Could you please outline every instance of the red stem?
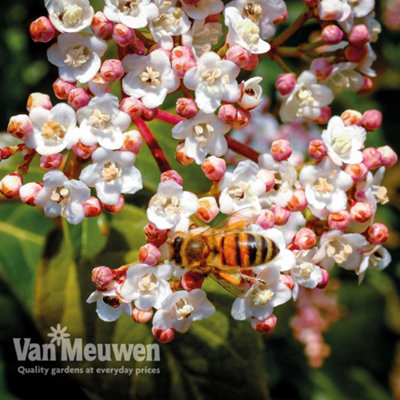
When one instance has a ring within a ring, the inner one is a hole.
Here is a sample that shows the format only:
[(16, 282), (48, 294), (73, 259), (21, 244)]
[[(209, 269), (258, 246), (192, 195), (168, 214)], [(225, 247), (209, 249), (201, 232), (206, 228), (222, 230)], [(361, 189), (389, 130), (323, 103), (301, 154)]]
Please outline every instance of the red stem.
[(239, 142), (227, 136), (226, 137), (229, 149), (257, 163), (258, 162), (258, 158), (261, 154), (246, 145)]
[(160, 146), (155, 138), (153, 134), (144, 121), (140, 118), (136, 118), (134, 121), (137, 127), (143, 138), (150, 150), (155, 160), (156, 161), (161, 172), (165, 172), (171, 169), (170, 165), (167, 159)]
[(178, 116), (164, 111), (159, 109), (157, 115), (156, 114), (155, 118), (166, 123), (173, 125), (175, 125), (184, 120), (184, 118)]

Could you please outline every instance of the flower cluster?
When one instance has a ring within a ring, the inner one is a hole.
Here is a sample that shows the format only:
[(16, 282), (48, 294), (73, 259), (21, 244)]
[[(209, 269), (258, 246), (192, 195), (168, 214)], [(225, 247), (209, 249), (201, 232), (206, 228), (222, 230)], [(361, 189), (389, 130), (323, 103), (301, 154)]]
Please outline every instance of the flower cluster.
[[(55, 97), (64, 101), (53, 106), (48, 95), (33, 92), (27, 101), (28, 114), (12, 116), (7, 131), (22, 143), (0, 149), (1, 160), (22, 152), (25, 162), (1, 180), (0, 190), (8, 198), (19, 196), (24, 203), (42, 207), (48, 217), (63, 217), (73, 224), (100, 214), (103, 209), (116, 214), (124, 208), (124, 194), (134, 194), (142, 188), (142, 175), (134, 164), (143, 142), (147, 145), (160, 169), (160, 183), (147, 208), (148, 225), (144, 229), (148, 243), (140, 248), (139, 262), (113, 269), (103, 266), (94, 268), (92, 278), (96, 288), (87, 301), (96, 302), (99, 318), (111, 322), (125, 312), (138, 322), (153, 321), (153, 335), (163, 342), (172, 340), (175, 332), (185, 333), (193, 321), (209, 317), (216, 311), (202, 287), (205, 277), (212, 275), (238, 295), (232, 305), (232, 317), (239, 320), (249, 319), (257, 332), (271, 332), (278, 321), (272, 309), (306, 293), (303, 288), (320, 289), (326, 287), (333, 266), (354, 271), (362, 281), (368, 269), (384, 269), (390, 261), (390, 255), (382, 245), (388, 237), (388, 227), (374, 220), (378, 204), (388, 203), (387, 190), (381, 183), (385, 170), (397, 163), (397, 156), (389, 146), (366, 147), (367, 136), (380, 127), (383, 115), (377, 110), (369, 110), (362, 114), (352, 109), (332, 117), (330, 105), (338, 94), (347, 91), (362, 93), (371, 89), (374, 72), (372, 64), (376, 57), (371, 44), (377, 40), (381, 28), (373, 16), (374, 0), (345, 1), (305, 0), (305, 11), (289, 26), (275, 36), (276, 26), (288, 18), (284, 0), (234, 0), (225, 5), (221, 0), (105, 0), (104, 9), (95, 13), (88, 0), (45, 0), (48, 17), (42, 16), (31, 24), (30, 32), (34, 42), (52, 42), (47, 53), (49, 62), (58, 68), (59, 76), (53, 85)], [(218, 270), (218, 262), (206, 271), (204, 263), (195, 268), (176, 262), (184, 250), (174, 240), (179, 236), (200, 232), (221, 213), (231, 216), (228, 225), (242, 222), (243, 229), (254, 241), (251, 257), (237, 250), (236, 264), (219, 255), (225, 268)], [(176, 140), (176, 160), (183, 166), (196, 162), (210, 182), (210, 191), (202, 195), (185, 191), (181, 174), (173, 170), (147, 123), (153, 119), (172, 125), (171, 136)], [(278, 106), (276, 114), (262, 91), (262, 76), (249, 76), (266, 53), (284, 70), (276, 79)], [(309, 20), (315, 20), (317, 28), (309, 41), (292, 48), (283, 44)], [(22, 182), (31, 162), (38, 155), (44, 173), (42, 182)], [(161, 109), (171, 93), (178, 93), (175, 114)], [(300, 59), (301, 65), (297, 74), (289, 68), (288, 58)], [(118, 59), (105, 59), (107, 48), (117, 48)], [(248, 266), (250, 257), (264, 261)], [(237, 272), (226, 273), (227, 265)]]

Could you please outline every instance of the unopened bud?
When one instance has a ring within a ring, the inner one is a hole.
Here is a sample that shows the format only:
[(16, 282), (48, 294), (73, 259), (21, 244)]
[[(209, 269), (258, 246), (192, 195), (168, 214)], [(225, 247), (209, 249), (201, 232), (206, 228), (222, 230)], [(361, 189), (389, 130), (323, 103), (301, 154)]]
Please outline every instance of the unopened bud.
[(0, 182), (0, 191), (5, 197), (10, 198), (14, 198), (18, 196), (19, 195), (19, 191), (23, 183), (23, 180), (21, 175), (17, 173), (10, 173), (2, 178)]
[(160, 257), (160, 252), (158, 248), (152, 244), (148, 243), (140, 247), (139, 252), (139, 259), (140, 263), (143, 263), (151, 266), (155, 266), (157, 263)]
[(293, 191), (292, 197), (289, 201), (287, 205), (287, 208), (291, 211), (305, 211), (308, 205), (304, 190), (300, 189), (297, 189)]
[(374, 223), (374, 224), (370, 226), (367, 232), (367, 238), (370, 243), (377, 245), (381, 245), (388, 239), (389, 235), (389, 231), (387, 226), (381, 223)]
[(181, 278), (180, 281), (182, 288), (189, 292), (192, 290), (197, 289), (201, 289), (202, 285), (204, 281), (204, 275), (200, 273), (191, 271), (187, 271)]
[(7, 129), (8, 133), (13, 136), (21, 140), (23, 140), (30, 135), (33, 131), (33, 127), (32, 123), (30, 119), (27, 115), (23, 114), (19, 114), (11, 117)]
[(224, 104), (219, 108), (218, 112), (218, 116), (220, 120), (224, 123), (232, 126), (234, 123), (237, 117), (237, 111), (236, 107), (232, 104)]
[(131, 316), (134, 321), (138, 323), (145, 323), (149, 321), (153, 316), (153, 312), (152, 308), (151, 308), (147, 310), (142, 310), (136, 307), (133, 307)]
[(196, 62), (194, 58), (193, 54), (189, 48), (184, 46), (178, 46), (172, 50), (171, 55), (171, 62), (172, 68), (178, 78), (183, 78), (187, 71), (196, 66)]
[(95, 217), (100, 215), (102, 211), (102, 205), (100, 201), (97, 197), (91, 196), (88, 200), (83, 203), (85, 217)]
[(52, 104), (49, 96), (46, 94), (45, 94), (37, 92), (30, 94), (27, 101), (27, 110), (29, 111), (34, 108), (37, 107), (41, 107), (46, 109), (49, 110), (52, 108)]
[(323, 42), (328, 45), (332, 45), (340, 43), (342, 40), (344, 35), (342, 30), (336, 25), (332, 24), (327, 26), (322, 29), (321, 35)]
[(313, 140), (309, 142), (308, 152), (309, 156), (313, 159), (317, 161), (319, 161), (323, 159), (327, 154), (327, 148), (323, 141), (321, 140)]
[(19, 196), (22, 202), (29, 205), (34, 206), (35, 204), (35, 200), (39, 192), (42, 190), (43, 186), (41, 183), (37, 182), (31, 182), (21, 186), (19, 190)]
[(190, 98), (182, 97), (183, 98), (178, 98), (176, 104), (176, 111), (178, 115), (184, 118), (191, 118), (198, 112), (196, 104), (194, 100)]
[(134, 120), (142, 115), (144, 108), (145, 108), (143, 104), (140, 100), (133, 96), (129, 96), (131, 97), (124, 97), (120, 103), (120, 109), (126, 113), (130, 115), (131, 119)]
[(160, 179), (161, 182), (168, 180), (172, 180), (176, 182), (180, 185), (182, 185), (183, 181), (183, 179), (179, 173), (177, 171), (173, 170), (169, 170), (162, 173)]
[(68, 99), (69, 94), (72, 90), (76, 88), (76, 85), (73, 83), (65, 81), (60, 78), (57, 78), (53, 85), (52, 85), (54, 93), (57, 98), (61, 100), (65, 100)]
[(102, 65), (100, 70), (100, 74), (103, 79), (108, 82), (115, 82), (121, 78), (122, 78), (124, 74), (124, 70), (121, 61), (117, 59), (109, 59), (104, 61)]
[(174, 339), (174, 331), (172, 328), (164, 329), (166, 330), (158, 329), (157, 329), (153, 327), (152, 329), (152, 333), (155, 338), (160, 342), (164, 344), (170, 342)]
[(350, 209), (350, 213), (352, 217), (353, 220), (358, 223), (363, 223), (369, 220), (373, 217), (374, 213), (374, 211), (372, 207), (369, 203), (365, 202), (356, 202)]
[(153, 109), (143, 106), (141, 117), (144, 121), (151, 121), (157, 116), (158, 110), (157, 108), (153, 108)]
[(255, 54), (253, 54), (249, 51), (238, 45), (233, 45), (235, 46), (230, 47), (227, 52), (225, 56), (226, 59), (233, 62), (242, 69), (250, 71), (254, 69), (258, 64), (258, 56)]
[(103, 202), (103, 205), (104, 209), (113, 214), (116, 214), (122, 211), (125, 203), (124, 196), (121, 194), (118, 201), (115, 205), (105, 204)]
[(363, 158), (363, 162), (369, 170), (372, 170), (378, 168), (382, 165), (382, 161), (381, 154), (376, 148), (370, 147), (365, 149), (362, 152)]
[(348, 61), (357, 63), (361, 61), (365, 56), (367, 53), (367, 49), (365, 46), (361, 47), (357, 47), (352, 45), (348, 45), (345, 49), (344, 51), (344, 55), (345, 57)]
[(324, 125), (327, 124), (331, 116), (332, 112), (331, 108), (329, 106), (325, 106), (320, 108), (320, 113), (317, 119), (314, 120), (315, 123), (318, 124)]
[(136, 39), (128, 46), (131, 48), (133, 48), (134, 54), (141, 55), (146, 55), (147, 49), (145, 45), (142, 40), (138, 39)]
[(396, 153), (390, 146), (386, 145), (378, 148), (377, 149), (381, 156), (382, 165), (389, 169), (391, 167), (398, 162), (398, 157)]
[(271, 147), (270, 152), (275, 161), (276, 161), (280, 162), (288, 159), (292, 153), (292, 150), (291, 145), (289, 141), (284, 139), (279, 139), (281, 140), (277, 140), (273, 141)]
[(129, 45), (132, 41), (134, 41), (136, 37), (135, 30), (125, 25), (119, 23), (114, 26), (114, 27), (112, 35), (113, 40), (121, 47), (125, 47)]
[(31, 37), (34, 42), (39, 42), (46, 43), (52, 40), (55, 36), (56, 31), (54, 27), (48, 18), (44, 16), (37, 19), (30, 24), (30, 33)]
[(312, 8), (316, 6), (316, 4), (317, 6), (320, 0), (303, 0), (303, 1), (308, 7)]
[(123, 143), (121, 149), (123, 151), (129, 151), (135, 154), (138, 154), (142, 145), (142, 138), (140, 133), (136, 130), (132, 130), (124, 132), (123, 139)]
[(81, 108), (85, 106), (89, 103), (90, 99), (88, 92), (85, 89), (81, 88), (76, 88), (72, 90), (71, 90), (68, 96), (68, 104), (72, 107), (76, 109), (77, 109)]
[(312, 248), (316, 245), (316, 236), (315, 232), (308, 228), (304, 227), (303, 226), (296, 234), (293, 240), (294, 244), (300, 249), (304, 250), (308, 250)]
[(275, 328), (277, 323), (277, 317), (273, 314), (272, 313), (269, 317), (264, 320), (260, 320), (256, 318), (253, 317), (251, 322), (252, 326), (253, 329), (257, 332), (264, 334), (272, 332)]
[(345, 211), (336, 212), (329, 214), (328, 219), (328, 223), (329, 227), (333, 230), (337, 229), (343, 231), (344, 231), (349, 227), (351, 220), (351, 216), (349, 212), (344, 210)]
[(224, 159), (213, 156), (210, 156), (203, 161), (201, 165), (201, 168), (203, 172), (207, 178), (214, 181), (218, 181), (222, 179), (224, 177), (226, 170), (226, 163)]
[(105, 266), (99, 266), (94, 268), (93, 268), (91, 277), (92, 281), (95, 285), (97, 290), (102, 291), (106, 291), (113, 280), (114, 276), (113, 272), (109, 267)]
[(365, 93), (371, 90), (373, 86), (373, 82), (371, 78), (364, 75), (363, 80), (364, 78), (363, 83), (361, 87), (358, 91), (359, 94)]
[(285, 225), (287, 222), (291, 214), (289, 210), (283, 207), (279, 206), (273, 206), (272, 209), (275, 215), (275, 224), (279, 226)]
[(144, 228), (144, 232), (146, 236), (146, 241), (149, 243), (153, 244), (154, 246), (159, 247), (164, 243), (165, 243), (168, 238), (168, 230), (161, 230), (156, 227), (156, 225), (151, 222), (149, 222)]
[(80, 141), (78, 141), (72, 148), (72, 150), (78, 157), (82, 159), (86, 159), (90, 158), (93, 152), (97, 149), (98, 145), (96, 144), (95, 144), (91, 146), (85, 145)]
[(99, 11), (97, 11), (92, 20), (91, 26), (92, 32), (93, 30), (94, 35), (102, 39), (108, 39), (112, 36), (113, 30), (114, 25), (112, 21), (108, 20), (103, 12)]
[(382, 118), (383, 120), (382, 114), (380, 111), (376, 110), (368, 110), (363, 114), (362, 119), (362, 124), (364, 128), (368, 131), (373, 131), (379, 129), (382, 124)]
[(262, 210), (260, 214), (258, 214), (255, 220), (255, 223), (259, 225), (261, 228), (266, 230), (271, 228), (274, 226), (275, 222), (275, 215), (273, 211), (268, 209), (264, 209), (266, 210)]
[(207, 197), (204, 197), (199, 199), (199, 204), (198, 209), (196, 213), (196, 216), (200, 218), (202, 220), (207, 223), (211, 222), (218, 214), (219, 212), (219, 208), (215, 198), (211, 196)]
[(234, 129), (240, 130), (242, 129), (248, 125), (251, 119), (251, 115), (249, 111), (239, 107), (238, 106), (237, 111), (236, 118), (232, 125), (233, 130)]
[(317, 288), (319, 289), (323, 289), (328, 285), (329, 279), (329, 274), (327, 270), (323, 267), (320, 266), (321, 271), (322, 275), (322, 278), (320, 282), (318, 283)]
[(327, 78), (332, 72), (333, 68), (333, 65), (325, 58), (321, 57), (313, 60), (311, 64), (311, 69), (315, 74), (317, 78), (323, 80)]
[(194, 159), (187, 156), (186, 155), (184, 151), (184, 142), (180, 142), (177, 146), (176, 150), (175, 155), (176, 160), (182, 165), (189, 165), (193, 163), (194, 161)]
[(362, 163), (358, 163), (360, 164), (347, 164), (344, 169), (346, 173), (350, 175), (353, 180), (353, 182), (358, 183), (363, 181), (366, 177), (368, 173), (368, 168)]
[(351, 44), (355, 46), (361, 46), (366, 44), (371, 40), (371, 36), (369, 32), (368, 27), (364, 24), (357, 24), (359, 25), (354, 25), (348, 35), (348, 39)]
[(341, 119), (343, 120), (345, 126), (357, 125), (360, 126), (362, 125), (362, 115), (359, 111), (349, 109), (349, 110), (344, 111), (341, 115)]
[(289, 94), (294, 90), (296, 83), (296, 78), (294, 74), (290, 73), (284, 73), (286, 74), (282, 74), (278, 75), (276, 83), (276, 87), (279, 92), (282, 96), (285, 96)]
[(40, 167), (43, 169), (47, 170), (58, 169), (61, 164), (63, 160), (63, 158), (62, 154), (58, 153), (50, 155), (42, 155), (40, 159)]

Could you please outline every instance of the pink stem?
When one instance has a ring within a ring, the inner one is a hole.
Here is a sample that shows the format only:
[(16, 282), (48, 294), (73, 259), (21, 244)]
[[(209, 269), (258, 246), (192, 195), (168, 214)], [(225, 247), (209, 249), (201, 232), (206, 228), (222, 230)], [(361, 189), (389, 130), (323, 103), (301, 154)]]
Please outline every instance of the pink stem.
[(164, 111), (159, 109), (157, 114), (156, 114), (155, 118), (166, 123), (173, 125), (175, 125), (184, 120), (184, 118), (178, 116)]
[(257, 163), (258, 162), (258, 158), (261, 154), (246, 145), (239, 142), (227, 136), (226, 137), (229, 149)]

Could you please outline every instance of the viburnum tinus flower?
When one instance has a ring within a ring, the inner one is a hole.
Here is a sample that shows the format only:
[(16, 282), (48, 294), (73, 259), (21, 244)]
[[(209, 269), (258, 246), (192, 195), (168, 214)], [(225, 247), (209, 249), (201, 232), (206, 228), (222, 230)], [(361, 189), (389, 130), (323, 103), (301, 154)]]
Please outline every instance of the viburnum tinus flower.
[(190, 1), (182, 2), (182, 7), (186, 14), (191, 18), (195, 20), (200, 20), (205, 18), (210, 15), (218, 14), (223, 10), (224, 6), (223, 2), (220, 0), (199, 0), (192, 3)]
[(135, 193), (142, 188), (142, 180), (140, 171), (133, 165), (135, 158), (135, 154), (127, 151), (112, 151), (101, 148), (97, 148), (92, 155), (92, 159), (93, 163), (84, 168), (80, 175), (80, 180), (91, 187), (95, 187), (99, 199), (105, 204), (114, 205), (118, 203), (121, 193), (130, 194)]

